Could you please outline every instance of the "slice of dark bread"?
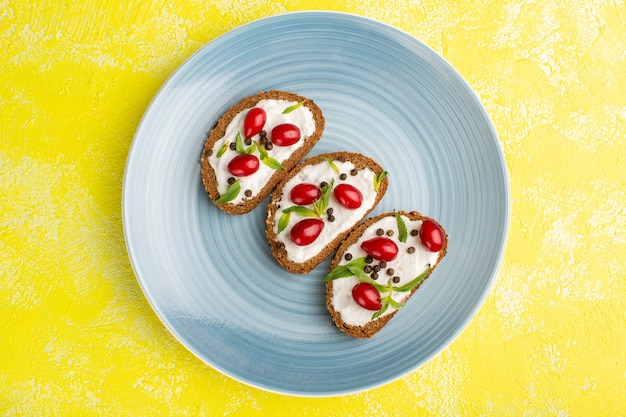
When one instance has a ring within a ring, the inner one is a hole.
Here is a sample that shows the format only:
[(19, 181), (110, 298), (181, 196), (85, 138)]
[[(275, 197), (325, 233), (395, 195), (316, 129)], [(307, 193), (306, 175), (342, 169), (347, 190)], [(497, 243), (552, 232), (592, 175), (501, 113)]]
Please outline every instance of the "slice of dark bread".
[[(368, 219), (354, 229), (341, 244), (330, 264), (330, 272), (326, 279), (326, 304), (333, 321), (341, 331), (356, 338), (369, 338), (378, 332), (399, 310), (391, 305), (379, 317), (373, 318), (380, 310), (368, 310), (355, 301), (352, 291), (356, 285), (362, 282), (370, 282), (386, 288), (390, 283), (396, 287), (408, 286), (413, 288), (405, 291), (393, 292), (396, 296), (396, 302), (404, 304), (419, 287), (435, 268), (447, 252), (448, 238), (444, 229), (433, 219), (414, 211), (409, 213), (401, 211), (396, 213), (387, 213)], [(387, 262), (367, 259), (368, 253), (360, 246), (363, 242), (378, 237), (385, 237), (393, 240), (397, 244), (398, 252), (396, 259)], [(427, 219), (439, 227), (443, 241), (440, 250), (433, 252), (423, 246), (420, 234), (421, 227)], [(350, 264), (354, 267), (364, 268), (358, 279), (349, 269)], [(406, 232), (402, 233), (396, 214), (402, 219)], [(378, 292), (383, 300), (387, 293), (379, 287)], [(399, 239), (405, 235), (405, 243)], [(407, 276), (402, 276), (398, 271), (402, 271)], [(385, 306), (382, 302), (381, 309)]]
[[(388, 185), (387, 173), (376, 161), (359, 153), (343, 152), (334, 152), (310, 157), (293, 168), (288, 175), (277, 186), (271, 196), (266, 223), (266, 233), (271, 250), (278, 262), (289, 271), (300, 274), (309, 272), (332, 253), (352, 228), (366, 216), (378, 203), (387, 191)], [(323, 222), (323, 231), (312, 243), (301, 246), (294, 243), (293, 229), (301, 220), (317, 218)], [(293, 203), (291, 191), (294, 187), (303, 183), (318, 186), (321, 196), (313, 203), (300, 205)], [(359, 208), (347, 208), (341, 193), (351, 186), (357, 188), (363, 199)], [(323, 203), (325, 193), (327, 198), (327, 204)], [(344, 206), (337, 198), (338, 194), (342, 199)], [(290, 211), (294, 206), (299, 206), (295, 211)]]
[[(292, 93), (273, 90), (247, 97), (231, 107), (218, 121), (208, 136), (201, 157), (201, 177), (205, 188), (214, 203), (222, 210), (232, 215), (247, 213), (255, 208), (271, 191), (280, 180), (286, 176), (290, 169), (307, 154), (320, 138), (325, 126), (325, 120), (319, 107), (311, 99)], [(264, 127), (265, 138), (260, 134), (256, 134), (248, 141), (244, 136), (244, 119), (249, 110), (263, 104), (267, 103), (267, 120)], [(301, 129), (301, 137), (296, 144), (288, 147), (272, 144), (271, 130), (276, 124), (293, 123)], [(229, 162), (236, 157), (251, 150), (250, 154), (257, 156), (258, 171), (251, 175), (235, 176), (227, 168)], [(303, 131), (303, 126), (298, 126), (298, 120), (308, 120), (310, 132)], [(240, 136), (240, 148), (236, 149), (238, 131)], [(229, 128), (234, 118), (238, 120)], [(264, 145), (267, 140), (271, 145)]]

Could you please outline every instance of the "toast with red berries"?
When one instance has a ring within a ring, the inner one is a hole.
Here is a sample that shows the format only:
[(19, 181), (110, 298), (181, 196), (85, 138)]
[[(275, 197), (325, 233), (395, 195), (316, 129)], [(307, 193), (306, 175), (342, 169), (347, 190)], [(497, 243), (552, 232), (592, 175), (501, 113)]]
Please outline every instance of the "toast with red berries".
[(376, 161), (359, 153), (343, 152), (335, 152), (310, 157), (293, 168), (287, 177), (282, 180), (271, 195), (266, 222), (266, 233), (271, 250), (278, 262), (289, 271), (300, 274), (309, 272), (332, 253), (352, 228), (370, 213), (385, 194), (388, 187), (387, 173)]
[(330, 272), (324, 279), (326, 287), (326, 304), (333, 321), (341, 331), (356, 338), (368, 338), (379, 332), (404, 305), (436, 267), (447, 252), (448, 238), (445, 231), (438, 222), (415, 211), (409, 213), (401, 211), (384, 214), (368, 219), (354, 229), (341, 244), (330, 264)]
[(201, 157), (201, 176), (205, 189), (216, 206), (232, 215), (247, 213), (255, 208), (271, 191), (280, 180), (286, 176), (290, 169), (302, 159), (320, 139), (325, 126), (325, 120), (321, 110), (312, 100), (296, 94), (277, 90), (272, 90), (247, 97), (231, 107), (218, 121), (208, 136)]

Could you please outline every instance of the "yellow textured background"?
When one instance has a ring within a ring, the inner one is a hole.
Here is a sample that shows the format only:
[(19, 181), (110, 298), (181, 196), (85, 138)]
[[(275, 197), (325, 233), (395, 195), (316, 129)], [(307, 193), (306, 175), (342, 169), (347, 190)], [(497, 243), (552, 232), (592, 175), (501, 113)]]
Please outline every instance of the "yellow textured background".
[[(185, 0), (145, 1), (0, 1), (0, 416), (38, 415), (369, 416), (491, 415), (500, 416), (626, 416), (626, 8), (624, 0), (424, 1), (280, 1), (258, 0), (247, 2)], [(479, 95), (500, 134), (510, 172), (512, 204), (510, 238), (498, 279), (480, 312), (456, 341), (428, 364), (396, 382), (368, 392), (337, 398), (307, 399), (270, 394), (236, 382), (200, 362), (168, 333), (147, 304), (135, 279), (126, 253), (121, 222), (121, 190), (125, 161), (137, 124), (160, 85), (187, 57), (220, 34), (259, 17), (316, 7), (351, 12), (392, 24), (419, 38), (452, 63)]]

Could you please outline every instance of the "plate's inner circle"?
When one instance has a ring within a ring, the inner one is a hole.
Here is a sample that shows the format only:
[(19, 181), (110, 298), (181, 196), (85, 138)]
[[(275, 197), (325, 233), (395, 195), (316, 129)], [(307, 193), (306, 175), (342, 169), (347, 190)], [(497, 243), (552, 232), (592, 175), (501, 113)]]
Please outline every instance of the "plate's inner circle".
[[(318, 12), (281, 15), (256, 21), (223, 35), (196, 53), (165, 84), (144, 116), (129, 154), (124, 187), (124, 224), (129, 253), (140, 285), (160, 318), (185, 346), (210, 365), (239, 380), (272, 391), (302, 395), (330, 395), (358, 391), (386, 383), (416, 368), (449, 344), (475, 314), (493, 280), (502, 255), (508, 224), (508, 182), (498, 139), (481, 104), (461, 77), (437, 54), (407, 34), (380, 23), (350, 15)], [(308, 275), (290, 274), (279, 266), (270, 253), (264, 232), (267, 200), (248, 215), (232, 217), (213, 207), (201, 184), (198, 161), (207, 133), (225, 110), (244, 97), (269, 88), (292, 91), (313, 99), (323, 111), (327, 122), (325, 133), (310, 155), (337, 150), (357, 151), (375, 158), (389, 173), (390, 189), (372, 215), (396, 209), (417, 210), (440, 221), (450, 236), (449, 254), (399, 315), (371, 340), (355, 340), (343, 334), (332, 324), (324, 303), (323, 276), (327, 273), (328, 259)]]

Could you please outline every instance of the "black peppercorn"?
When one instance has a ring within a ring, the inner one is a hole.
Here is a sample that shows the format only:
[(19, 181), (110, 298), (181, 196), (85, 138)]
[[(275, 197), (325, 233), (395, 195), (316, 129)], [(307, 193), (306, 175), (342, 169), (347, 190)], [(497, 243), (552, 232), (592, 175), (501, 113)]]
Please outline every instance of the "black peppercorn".
[(393, 268), (390, 268), (386, 270), (387, 274), (387, 275), (392, 276), (394, 273), (395, 272)]
[(418, 234), (418, 230), (414, 230), (416, 229), (412, 230), (411, 230), (410, 234), (412, 235), (410, 236), (417, 236)]
[(378, 275), (377, 272), (372, 272), (371, 277), (373, 280), (377, 280), (378, 279)]
[(388, 236), (392, 236), (394, 235), (394, 231), (390, 229), (389, 230), (388, 229), (386, 233), (387, 235)]
[(380, 228), (376, 230), (376, 235), (381, 236), (384, 234), (384, 230), (381, 228)]
[(394, 276), (392, 279), (393, 282), (395, 283), (399, 283), (400, 281), (400, 277), (398, 276)]
[(376, 266), (373, 266), (373, 271), (375, 272), (379, 272), (381, 269), (382, 268), (378, 265), (374, 265)]
[(328, 215), (327, 220), (330, 222), (334, 222), (335, 220), (335, 219), (334, 215)]
[(368, 255), (367, 257), (366, 255), (365, 261), (367, 264), (371, 264), (373, 262), (373, 258), (372, 257)]
[(350, 172), (350, 173), (352, 176), (356, 176), (358, 174), (358, 170), (356, 169), (352, 169)]
[(333, 214), (334, 211), (332, 207), (331, 207), (327, 209), (326, 212), (326, 213), (330, 215)]
[(413, 247), (409, 247), (407, 250), (408, 253), (411, 254), (415, 252), (415, 248)]
[(265, 138), (267, 136), (267, 132), (265, 130), (261, 130), (259, 133), (259, 134), (261, 138)]
[(264, 145), (266, 150), (268, 150), (268, 151), (273, 149), (273, 145), (271, 141), (270, 143), (269, 141)]
[(372, 272), (372, 268), (371, 265), (366, 265), (363, 270), (364, 272), (368, 274)]
[(345, 259), (349, 261), (351, 260), (353, 256), (352, 255), (351, 253), (346, 253), (344, 256)]
[(345, 173), (341, 173), (339, 178), (342, 180), (346, 180), (347, 176)]
[(252, 191), (248, 189), (249, 190), (244, 191), (246, 192), (244, 193), (246, 197), (251, 197), (252, 195)]
[(327, 182), (323, 181), (320, 183), (320, 188), (323, 188), (327, 186), (328, 185)]
[(236, 143), (232, 142), (234, 143), (230, 143), (229, 148), (232, 150), (236, 150)]
[(244, 143), (248, 146), (252, 144), (252, 139), (248, 137), (246, 139), (245, 137)]
[(228, 184), (231, 185), (237, 180), (233, 177), (229, 177), (227, 181)]
[(380, 268), (386, 268), (387, 264), (385, 261), (381, 261), (379, 264)]

